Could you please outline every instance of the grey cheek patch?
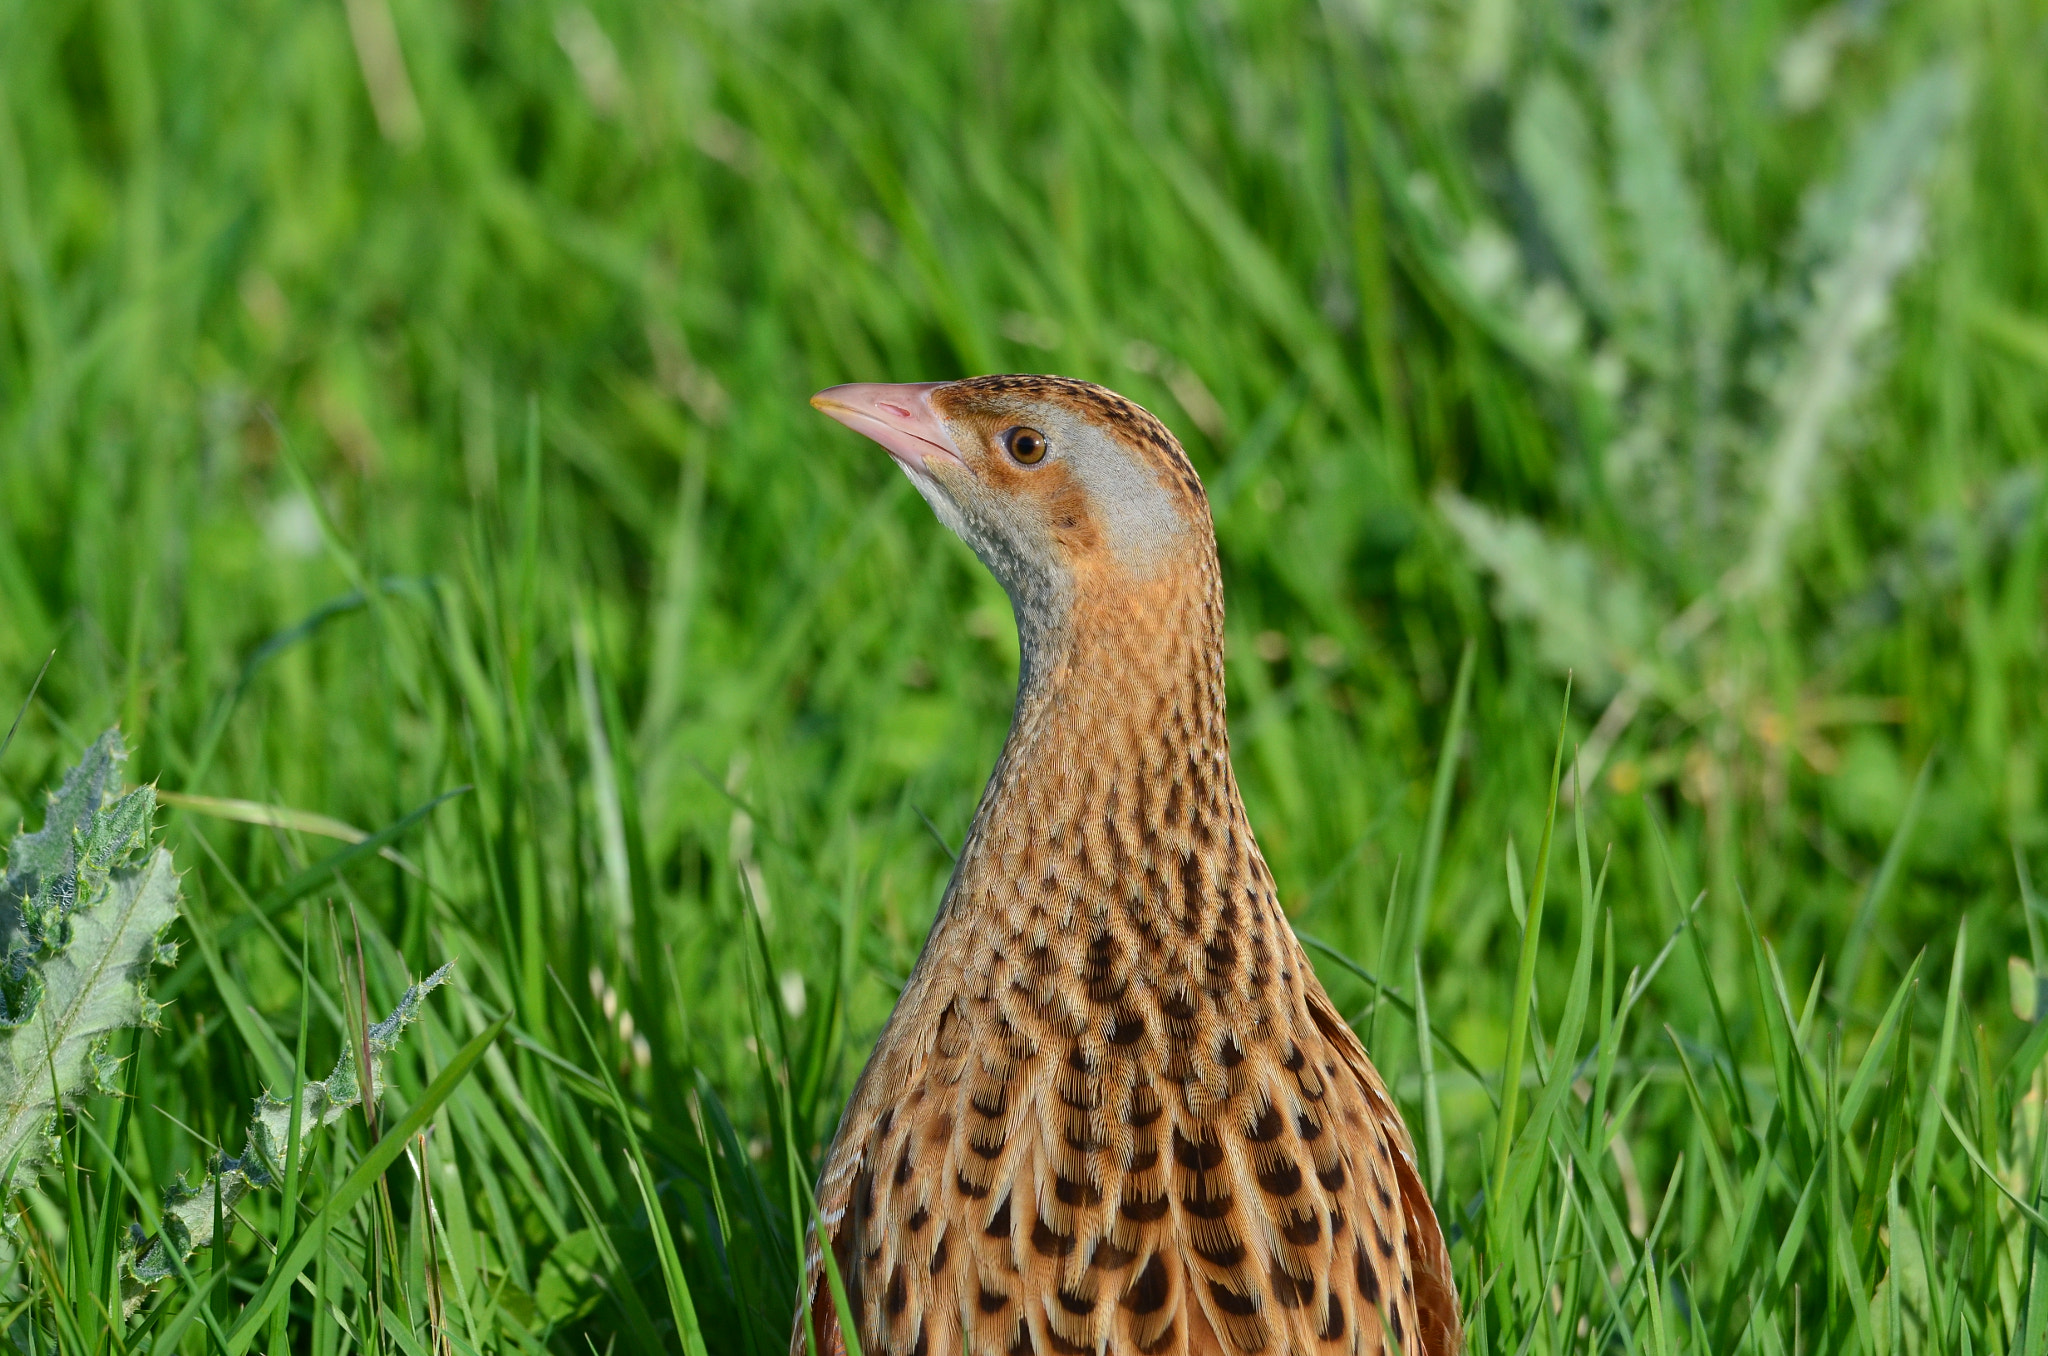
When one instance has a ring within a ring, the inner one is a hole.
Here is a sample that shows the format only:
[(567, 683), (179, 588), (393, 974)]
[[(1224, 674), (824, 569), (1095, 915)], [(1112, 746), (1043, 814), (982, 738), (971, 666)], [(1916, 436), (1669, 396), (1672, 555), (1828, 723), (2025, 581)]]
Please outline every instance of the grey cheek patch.
[(1188, 529), (1183, 513), (1157, 473), (1120, 443), (1095, 431), (1076, 431), (1075, 436), (1088, 439), (1088, 445), (1069, 458), (1069, 464), (1086, 493), (1106, 539), (1122, 565), (1136, 578), (1147, 578), (1170, 557)]
[[(1144, 457), (1083, 420), (1054, 416), (1048, 410), (1037, 417), (1052, 449), (1084, 496), (1102, 538), (1132, 580), (1147, 580), (1179, 558), (1192, 528), (1183, 504)], [(1061, 548), (1037, 509), (1012, 502), (995, 503), (971, 477), (962, 477), (955, 496), (936, 476), (898, 463), (940, 520), (974, 550), (1018, 604), (1020, 624), (1031, 614), (1041, 619), (1065, 616), (1074, 584)]]

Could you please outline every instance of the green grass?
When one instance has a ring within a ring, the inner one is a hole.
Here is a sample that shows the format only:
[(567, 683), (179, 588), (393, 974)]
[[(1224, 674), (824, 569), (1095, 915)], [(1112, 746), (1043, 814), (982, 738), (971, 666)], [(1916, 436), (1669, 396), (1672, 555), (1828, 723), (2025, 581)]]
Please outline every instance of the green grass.
[[(116, 720), (163, 793), (190, 941), (120, 1074), (129, 1097), (83, 1101), (53, 1171), (9, 1205), (0, 1326), (32, 1351), (786, 1351), (807, 1187), (844, 1095), (916, 952), (1006, 721), (1017, 656), (1003, 596), (878, 455), (812, 414), (804, 397), (834, 381), (1046, 369), (1104, 381), (1166, 417), (1209, 483), (1226, 566), (1236, 766), (1285, 900), (1417, 1129), (1481, 1352), (2048, 1351), (2048, 1135), (2043, 1135), (2042, 907), (2047, 688), (2048, 8), (2038, 0), (1878, 5), (1497, 3), (514, 3), (0, 0), (0, 696), (9, 712), (56, 656), (0, 767), (0, 820), (40, 822), (40, 791)], [(409, 982), (452, 959), (458, 972), (404, 1038), (384, 1105), (305, 1142), (290, 1183), (244, 1198), (238, 1226), (118, 1331), (105, 1321), (121, 1229), (158, 1224), (157, 1188), (237, 1145), (252, 1097), (332, 1063)], [(285, 807), (275, 826), (172, 795)]]

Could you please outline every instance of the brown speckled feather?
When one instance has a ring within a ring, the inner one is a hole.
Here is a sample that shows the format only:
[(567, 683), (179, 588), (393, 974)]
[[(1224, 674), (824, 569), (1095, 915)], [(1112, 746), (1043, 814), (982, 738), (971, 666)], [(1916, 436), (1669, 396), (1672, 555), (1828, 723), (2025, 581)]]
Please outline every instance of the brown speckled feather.
[[(820, 1185), (821, 1214), (868, 1356), (1033, 1353), (1452, 1353), (1462, 1344), (1448, 1258), (1399, 1115), (1358, 1039), (1335, 1012), (1284, 917), (1238, 796), (1225, 733), (1221, 586), (1200, 485), (1176, 443), (1152, 417), (1100, 388), (1042, 378), (982, 378), (1059, 393), (1155, 460), (1200, 523), (1202, 548), (1188, 566), (1134, 589), (1083, 576), (1056, 652), (1033, 656), (1010, 738), (979, 809), (932, 934), (846, 1110)], [(822, 1352), (844, 1351), (813, 1239), (808, 1279)]]

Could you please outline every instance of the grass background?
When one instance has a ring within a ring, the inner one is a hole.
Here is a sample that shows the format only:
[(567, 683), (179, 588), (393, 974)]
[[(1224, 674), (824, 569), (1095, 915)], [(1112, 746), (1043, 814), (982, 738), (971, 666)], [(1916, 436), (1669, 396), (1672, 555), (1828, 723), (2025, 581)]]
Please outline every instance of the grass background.
[[(18, 1198), (1, 1314), (17, 1344), (98, 1350), (784, 1350), (806, 1180), (918, 946), (1006, 722), (1017, 654), (1003, 596), (878, 455), (809, 412), (808, 392), (837, 381), (1041, 369), (1094, 378), (1148, 404), (1181, 434), (1211, 490), (1229, 589), (1233, 741), (1250, 811), (1298, 926), (1348, 959), (1318, 965), (1403, 1097), (1455, 1243), (1477, 1350), (2044, 1350), (2041, 1092), (2033, 975), (2044, 959), (2022, 880), (2044, 845), (2044, 430), (2048, 430), (2048, 9), (2036, 0), (1885, 4), (1445, 3), (736, 3), (0, 0), (0, 674), (17, 695), (56, 657), (0, 768), (0, 819), (39, 822), (39, 791), (116, 720), (163, 791), (303, 811), (272, 826), (174, 804), (165, 819), (193, 940), (129, 1066), (132, 1116), (91, 1098), (66, 1139), (79, 1170)], [(310, 1146), (304, 1198), (249, 1197), (238, 1229), (124, 1327), (105, 1320), (116, 1264), (96, 1225), (157, 1227), (155, 1187), (238, 1145), (250, 1098), (335, 1058), (350, 1020), (451, 958), (459, 975), (405, 1039), (384, 1127), (498, 1014), (512, 1024), (434, 1115), (429, 1159), (343, 1211), (275, 1321), (248, 1309), (283, 1246), (376, 1138), (360, 1121)], [(392, 840), (402, 857), (314, 872), (355, 831), (379, 830), (461, 786)], [(1546, 816), (1560, 708), (1588, 790)], [(1416, 1038), (1417, 978), (1436, 1041)]]

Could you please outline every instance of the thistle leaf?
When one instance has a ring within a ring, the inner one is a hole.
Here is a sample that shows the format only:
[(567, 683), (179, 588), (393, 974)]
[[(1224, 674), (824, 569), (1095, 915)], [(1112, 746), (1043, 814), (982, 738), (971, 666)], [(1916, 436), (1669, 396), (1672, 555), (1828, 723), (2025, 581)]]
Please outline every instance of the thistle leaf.
[(1583, 110), (1567, 85), (1556, 74), (1546, 71), (1536, 76), (1517, 106), (1511, 135), (1516, 168), (1536, 201), (1545, 231), (1585, 297), (1604, 313), (1612, 301), (1613, 287), (1606, 193), (1600, 179), (1593, 136)]
[(1834, 425), (1869, 379), (1871, 365), (1864, 350), (1885, 325), (1899, 279), (1921, 250), (1924, 216), (1920, 190), (1965, 102), (1966, 88), (1953, 70), (1938, 67), (1901, 86), (1883, 113), (1863, 129), (1840, 177), (1807, 196), (1799, 251), (1813, 258), (1810, 301), (1801, 310), (1795, 342), (1783, 358), (1771, 398), (1779, 426), (1757, 471), (1757, 509), (1746, 553), (1732, 582), (1740, 592), (1764, 593), (1781, 583), (1791, 538), (1809, 515), (1818, 490)]
[(1596, 697), (1610, 694), (1624, 677), (1651, 682), (1650, 647), (1658, 617), (1641, 581), (1631, 569), (1598, 559), (1582, 542), (1546, 533), (1537, 524), (1518, 516), (1498, 514), (1447, 489), (1438, 493), (1436, 503), (1473, 558), (1496, 579), (1496, 608), (1505, 619), (1533, 621), (1540, 657), (1558, 671), (1575, 670), (1583, 690)]
[(23, 898), (34, 898), (46, 883), (75, 874), (77, 833), (87, 827), (100, 807), (110, 781), (118, 792), (120, 767), (127, 755), (118, 730), (109, 730), (89, 748), (80, 763), (69, 771), (51, 798), (42, 830), (17, 835), (9, 847), (4, 875), (0, 875), (0, 947), (11, 951), (19, 939)]
[(1810, 513), (1835, 418), (1850, 404), (1869, 374), (1862, 359), (1865, 342), (1885, 324), (1896, 280), (1919, 252), (1925, 210), (1916, 196), (1907, 195), (1884, 215), (1860, 226), (1845, 255), (1815, 279), (1813, 305), (1802, 318), (1798, 345), (1773, 393), (1781, 423), (1760, 471), (1759, 501), (1747, 551), (1732, 581), (1738, 592), (1758, 595), (1781, 583), (1791, 538)]
[[(256, 1100), (240, 1158), (217, 1155), (196, 1183), (181, 1176), (164, 1190), (161, 1203), (162, 1230), (154, 1239), (133, 1231), (125, 1248), (124, 1306), (131, 1315), (155, 1284), (177, 1273), (180, 1263), (213, 1242), (216, 1218), (233, 1221), (236, 1204), (251, 1191), (276, 1185), (284, 1175), (292, 1103), (267, 1092)], [(302, 1150), (313, 1131), (332, 1125), (363, 1100), (354, 1054), (345, 1051), (325, 1080), (308, 1082), (299, 1092)], [(417, 1019), (424, 997), (452, 977), (453, 963), (443, 966), (405, 991), (388, 1017), (368, 1028), (372, 1101), (379, 1099), (388, 1082), (388, 1054), (396, 1047), (404, 1029)]]
[(119, 768), (126, 755), (118, 732), (110, 730), (97, 741), (52, 798), (43, 829), (16, 836), (0, 890), (6, 902), (7, 953), (0, 965), (0, 1160), (17, 1164), (9, 1189), (30, 1179), (47, 1151), (48, 1129), (62, 1102), (83, 1089), (108, 1087), (115, 1062), (108, 1053), (108, 1035), (119, 1028), (152, 1023), (155, 1010), (144, 989), (146, 974), (164, 950), (160, 935), (176, 917), (179, 885), (168, 852), (148, 844), (156, 800), (149, 786), (119, 795)]
[(1685, 174), (1683, 149), (1638, 70), (1628, 69), (1610, 89), (1610, 117), (1615, 144), (1615, 193), (1629, 228), (1628, 239), (1633, 266), (1625, 281), (1636, 322), (1624, 331), (1643, 349), (1637, 356), (1670, 380), (1696, 366), (1701, 352), (1723, 348), (1731, 320), (1728, 259), (1709, 229), (1696, 188)]
[(1881, 113), (1860, 128), (1838, 176), (1804, 194), (1796, 256), (1809, 261), (1842, 255), (1856, 246), (1858, 234), (1871, 222), (1888, 216), (1903, 197), (1922, 190), (1968, 103), (1968, 86), (1958, 69), (1937, 65), (1900, 84)]

